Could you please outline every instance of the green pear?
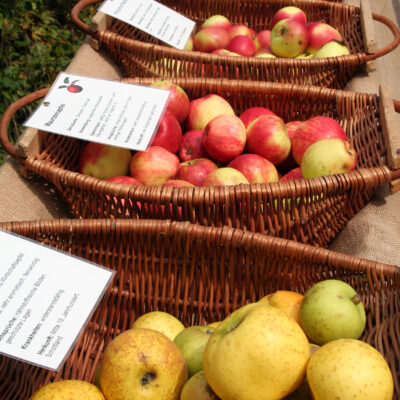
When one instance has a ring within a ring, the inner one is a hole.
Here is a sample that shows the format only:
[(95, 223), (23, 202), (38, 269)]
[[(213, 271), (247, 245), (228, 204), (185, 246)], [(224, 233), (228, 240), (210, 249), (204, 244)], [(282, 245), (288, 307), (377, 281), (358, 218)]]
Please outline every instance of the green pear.
[(211, 335), (216, 330), (212, 327), (206, 326), (199, 326), (190, 326), (179, 333), (174, 340), (174, 342), (182, 352), (188, 367), (189, 375), (190, 376), (203, 369), (202, 364), (203, 351)]
[(328, 42), (324, 45), (315, 53), (314, 58), (321, 58), (334, 57), (346, 55), (349, 55), (350, 53), (347, 47), (344, 43), (344, 42), (334, 39), (334, 40)]
[(356, 165), (356, 153), (348, 141), (338, 138), (330, 138), (326, 139), (322, 139), (311, 144), (307, 149), (303, 156), (301, 163), (301, 171), (304, 178), (309, 178), (337, 174), (344, 173), (353, 170)]
[(180, 400), (217, 400), (219, 399), (213, 391), (209, 385), (207, 381), (203, 369), (192, 376), (185, 384), (181, 392)]
[(351, 399), (374, 400), (392, 400), (393, 396), (393, 377), (390, 369), (387, 363), (381, 354), (374, 348), (368, 344), (359, 340), (353, 339), (338, 339), (322, 346), (311, 358), (307, 368), (307, 378), (312, 394), (314, 400), (322, 400)]
[(300, 312), (300, 319), (301, 325), (308, 338), (315, 344), (321, 345), (340, 338), (351, 338), (358, 339), (361, 335), (365, 327), (366, 321), (365, 309), (360, 297), (354, 289), (348, 284), (339, 280), (332, 279), (319, 282), (312, 287), (305, 293)]

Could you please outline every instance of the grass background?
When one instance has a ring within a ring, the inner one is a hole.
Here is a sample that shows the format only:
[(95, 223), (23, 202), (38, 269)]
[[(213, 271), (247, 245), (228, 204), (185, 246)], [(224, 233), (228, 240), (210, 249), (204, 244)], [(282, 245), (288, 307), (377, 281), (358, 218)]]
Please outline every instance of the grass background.
[[(1, 92), (0, 101), (0, 116), (4, 113), (5, 109), (14, 101), (36, 90), (50, 86), (59, 72), (65, 69), (70, 62), (85, 36), (71, 21), (70, 13), (74, 5), (79, 0), (22, 0), (10, 1), (0, 1), (0, 32), (1, 36), (0, 47), (0, 88)], [(10, 139), (15, 142), (21, 134), (24, 129), (21, 125), (33, 110), (35, 105), (18, 112), (10, 125), (9, 134)], [(0, 165), (3, 161), (7, 153), (0, 147)], [(90, 18), (90, 14), (83, 17), (87, 22)]]

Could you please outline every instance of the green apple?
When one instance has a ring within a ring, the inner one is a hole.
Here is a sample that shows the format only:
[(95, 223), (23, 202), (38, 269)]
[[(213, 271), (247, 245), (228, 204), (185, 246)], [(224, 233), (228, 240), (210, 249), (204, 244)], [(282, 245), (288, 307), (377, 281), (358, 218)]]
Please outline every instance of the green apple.
[(337, 40), (333, 39), (335, 40), (330, 41), (325, 44), (314, 54), (314, 58), (321, 58), (334, 57), (346, 55), (349, 55), (350, 53), (347, 47), (342, 41)]
[(30, 400), (55, 400), (53, 399), (62, 400), (78, 399), (93, 400), (104, 400), (104, 397), (100, 390), (94, 385), (85, 381), (72, 379), (70, 380), (64, 380), (51, 383), (43, 386), (30, 397)]
[(178, 334), (186, 328), (175, 316), (166, 312), (160, 311), (152, 311), (144, 314), (135, 320), (131, 327), (134, 328), (142, 328), (153, 329), (162, 333), (168, 337), (172, 342)]
[(358, 339), (361, 335), (365, 327), (366, 321), (365, 309), (360, 297), (354, 289), (348, 284), (342, 281), (334, 279), (319, 282), (309, 289), (305, 294), (300, 311), (300, 321), (304, 331), (310, 340), (316, 344), (321, 345), (340, 338), (351, 338)]
[(353, 339), (338, 339), (322, 346), (311, 358), (307, 370), (307, 378), (314, 400), (321, 400), (351, 399), (374, 400), (391, 400), (393, 397), (393, 377), (390, 369), (387, 363), (381, 354), (374, 348), (368, 344), (359, 340)]
[(180, 393), (188, 377), (187, 366), (182, 354), (176, 345), (162, 333), (152, 329), (134, 328), (123, 332), (112, 340), (105, 349), (100, 368), (100, 386), (105, 398), (109, 400), (139, 399), (144, 400), (148, 399), (155, 400), (179, 400)]
[(304, 153), (301, 163), (301, 171), (304, 178), (309, 178), (344, 173), (353, 170), (356, 166), (356, 153), (348, 141), (338, 138), (328, 138), (319, 140), (311, 144)]
[(265, 303), (251, 303), (236, 310), (225, 319), (213, 333), (205, 348), (203, 356), (203, 367), (206, 378), (214, 392), (222, 399), (249, 400), (274, 400), (283, 398), (301, 385), (305, 377), (305, 372), (310, 356), (310, 348), (309, 343), (302, 329), (293, 319), (277, 308)]
[(214, 327), (204, 326), (199, 326), (190, 326), (179, 333), (174, 340), (174, 342), (182, 352), (188, 367), (189, 375), (190, 376), (203, 369), (202, 364), (203, 351), (211, 335), (214, 331)]
[(217, 400), (219, 399), (216, 394), (212, 390), (207, 381), (203, 369), (192, 376), (185, 384), (181, 392), (180, 400)]

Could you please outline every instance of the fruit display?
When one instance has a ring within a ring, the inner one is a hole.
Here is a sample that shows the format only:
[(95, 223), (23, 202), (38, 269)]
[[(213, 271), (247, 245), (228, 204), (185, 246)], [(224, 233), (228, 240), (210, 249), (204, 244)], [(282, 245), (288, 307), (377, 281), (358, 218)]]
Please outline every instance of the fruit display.
[(116, 335), (105, 348), (96, 371), (95, 384), (76, 380), (67, 380), (45, 385), (32, 396), (31, 400), (62, 399), (64, 391), (80, 394), (79, 390), (87, 390), (86, 398), (113, 400), (143, 399), (184, 400), (278, 400), (282, 399), (351, 400), (358, 395), (367, 400), (392, 400), (394, 385), (392, 373), (383, 356), (373, 347), (359, 339), (364, 330), (366, 316), (361, 297), (349, 284), (337, 279), (327, 279), (314, 284), (303, 294), (288, 290), (278, 290), (267, 295), (255, 302), (240, 306), (221, 321), (211, 322), (207, 325), (193, 325), (185, 327), (175, 316), (165, 312), (153, 311), (143, 314), (126, 330)]
[(128, 150), (99, 144), (87, 143), (80, 155), (79, 169), (81, 173), (111, 182), (152, 186), (228, 186), (242, 184), (268, 183), (303, 178), (309, 178), (343, 173), (355, 169), (357, 156), (340, 124), (331, 117), (321, 115), (302, 120), (285, 121), (267, 107), (249, 107), (237, 115), (229, 101), (218, 94), (210, 93), (192, 100), (179, 85), (163, 79), (152, 82), (151, 86), (165, 88), (171, 91), (167, 108), (161, 119), (157, 130), (147, 150), (132, 153)]

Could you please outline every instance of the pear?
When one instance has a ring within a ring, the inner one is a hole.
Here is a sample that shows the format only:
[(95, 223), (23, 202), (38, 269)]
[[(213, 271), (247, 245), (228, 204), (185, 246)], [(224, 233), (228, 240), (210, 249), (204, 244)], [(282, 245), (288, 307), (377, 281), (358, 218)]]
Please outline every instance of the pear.
[(321, 58), (334, 57), (346, 55), (349, 55), (350, 53), (347, 47), (344, 43), (344, 42), (334, 39), (334, 40), (328, 42), (324, 45), (315, 53), (314, 58)]
[(95, 400), (104, 400), (104, 397), (100, 390), (94, 385), (85, 381), (77, 380), (65, 380), (51, 383), (44, 386), (34, 393), (30, 400), (69, 400), (72, 398), (76, 399)]
[(207, 381), (203, 369), (192, 376), (185, 384), (181, 392), (180, 400), (217, 400), (219, 399), (216, 394), (212, 390)]
[(312, 356), (307, 368), (307, 378), (314, 400), (321, 400), (352, 399), (375, 400), (391, 400), (393, 397), (393, 389), (394, 385), (391, 371), (387, 363), (381, 354), (374, 348), (368, 344), (359, 340), (346, 338), (335, 340), (324, 345)]

